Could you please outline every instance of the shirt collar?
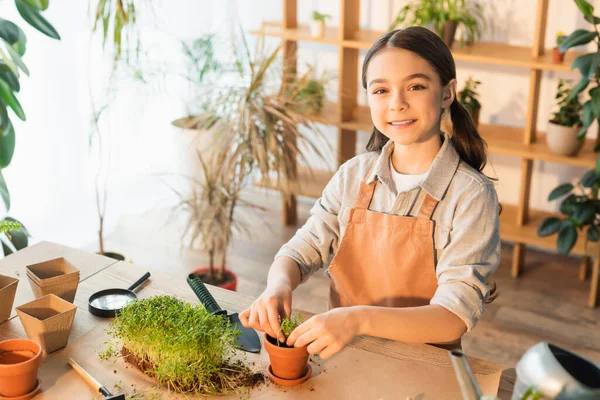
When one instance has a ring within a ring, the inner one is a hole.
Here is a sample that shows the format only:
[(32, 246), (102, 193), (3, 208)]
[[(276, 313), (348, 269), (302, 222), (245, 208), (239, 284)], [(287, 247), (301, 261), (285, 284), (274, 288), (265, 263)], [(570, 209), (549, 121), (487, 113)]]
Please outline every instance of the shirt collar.
[[(448, 136), (444, 134), (442, 137), (443, 143), (431, 166), (427, 175), (423, 182), (420, 184), (421, 188), (438, 201), (442, 199), (457, 169), (460, 162), (460, 157), (457, 152)], [(369, 176), (366, 182), (368, 184), (372, 183), (376, 178), (381, 182), (395, 195), (397, 195), (396, 187), (394, 183), (390, 166), (390, 158), (393, 152), (394, 144), (391, 140), (384, 145), (372, 171)]]

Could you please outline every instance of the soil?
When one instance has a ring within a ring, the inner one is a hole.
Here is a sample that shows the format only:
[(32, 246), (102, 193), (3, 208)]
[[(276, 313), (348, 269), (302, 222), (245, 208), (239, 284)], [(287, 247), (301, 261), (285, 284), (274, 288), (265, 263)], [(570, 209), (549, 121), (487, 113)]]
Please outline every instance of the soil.
[(285, 343), (287, 342), (279, 342), (279, 345), (278, 342), (275, 338), (273, 338), (267, 335), (267, 340), (272, 344), (279, 347), (284, 348), (292, 348), (295, 346), (289, 346)]
[[(248, 388), (252, 388), (266, 381), (266, 377), (263, 373), (250, 371), (245, 365), (244, 363), (238, 360), (225, 365), (224, 368), (236, 378), (241, 381), (241, 386)], [(142, 360), (138, 357), (130, 352), (124, 345), (121, 350), (124, 360), (149, 376), (154, 377), (153, 371), (155, 367), (154, 364), (146, 360)], [(219, 387), (221, 382), (222, 382), (215, 373), (211, 380)], [(168, 384), (169, 388), (174, 390), (176, 385)]]
[(196, 273), (200, 278), (203, 283), (208, 284), (215, 286), (222, 286), (228, 284), (234, 280), (234, 276), (226, 271), (220, 279), (218, 271), (215, 271), (215, 279), (211, 279), (209, 271), (200, 273)]

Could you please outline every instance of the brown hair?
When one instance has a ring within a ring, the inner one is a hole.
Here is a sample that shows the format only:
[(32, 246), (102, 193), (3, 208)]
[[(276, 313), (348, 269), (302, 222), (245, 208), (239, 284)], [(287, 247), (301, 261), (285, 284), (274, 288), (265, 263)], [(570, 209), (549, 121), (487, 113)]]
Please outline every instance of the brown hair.
[[(396, 48), (410, 51), (428, 62), (436, 71), (441, 81), (442, 86), (446, 86), (450, 80), (456, 78), (456, 69), (454, 60), (448, 47), (440, 37), (428, 29), (418, 26), (407, 27), (409, 28), (390, 31), (382, 36), (371, 46), (364, 59), (362, 70), (362, 87), (367, 90), (367, 69), (372, 58), (380, 52), (388, 48)], [(477, 171), (482, 172), (487, 162), (486, 143), (479, 134), (469, 114), (456, 97), (449, 107), (453, 128), (450, 138), (461, 159)], [(366, 148), (370, 151), (380, 151), (390, 139), (374, 127)], [(492, 282), (491, 287), (485, 302), (490, 303), (499, 295), (495, 282)]]
[[(436, 71), (441, 81), (442, 86), (446, 86), (450, 80), (456, 78), (456, 70), (453, 58), (447, 46), (439, 36), (424, 27), (414, 26), (405, 29), (390, 31), (379, 38), (371, 47), (367, 53), (363, 63), (362, 72), (362, 88), (367, 89), (367, 71), (369, 64), (373, 57), (386, 48), (397, 48), (411, 51), (429, 63)], [(486, 144), (479, 134), (469, 114), (456, 97), (450, 107), (450, 115), (453, 126), (453, 131), (450, 137), (461, 159), (480, 173), (487, 163)], [(367, 151), (380, 151), (389, 139), (375, 127), (367, 145)]]

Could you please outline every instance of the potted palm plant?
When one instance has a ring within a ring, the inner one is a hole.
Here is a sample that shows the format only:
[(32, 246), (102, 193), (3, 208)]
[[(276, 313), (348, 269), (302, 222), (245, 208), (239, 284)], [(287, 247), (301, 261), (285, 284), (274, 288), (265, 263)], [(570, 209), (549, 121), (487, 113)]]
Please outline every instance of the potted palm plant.
[(578, 135), (582, 126), (582, 122), (580, 117), (582, 106), (577, 96), (569, 96), (573, 91), (569, 80), (559, 79), (556, 96), (555, 97), (558, 110), (554, 112), (552, 118), (549, 122), (547, 132), (546, 139), (549, 149), (555, 153), (568, 156), (572, 156), (576, 155), (583, 145), (583, 140), (578, 140)]
[(481, 37), (481, 31), (485, 26), (485, 21), (483, 17), (483, 9), (477, 0), (412, 0), (410, 3), (401, 8), (396, 17), (389, 30), (402, 26), (418, 25), (427, 27), (437, 33), (449, 47), (452, 47), (457, 28), (460, 27), (461, 31), (461, 46), (466, 44), (471, 45)]
[(472, 119), (476, 127), (478, 126), (481, 107), (481, 104), (478, 99), (479, 95), (477, 89), (481, 82), (475, 80), (470, 76), (466, 81), (464, 87), (458, 94), (459, 100), (468, 112)]

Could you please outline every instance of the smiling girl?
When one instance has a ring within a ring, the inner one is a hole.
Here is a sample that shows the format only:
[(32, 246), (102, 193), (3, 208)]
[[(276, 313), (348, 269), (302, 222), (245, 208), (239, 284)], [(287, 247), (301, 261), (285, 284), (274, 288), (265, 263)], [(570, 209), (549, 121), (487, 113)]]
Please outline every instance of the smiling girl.
[[(243, 325), (264, 331), (272, 337), (281, 336), (279, 317), (291, 315), (292, 290), (329, 262), (330, 254), (334, 256), (325, 273), (331, 278), (329, 311), (312, 317), (295, 329), (287, 339), (287, 344), (299, 347), (309, 344), (308, 351), (325, 359), (340, 351), (358, 335), (367, 335), (407, 342), (429, 343), (447, 347), (458, 347), (463, 334), (473, 328), (483, 312), (484, 304), (494, 297), (495, 290), (485, 283), (499, 265), (500, 248), (498, 199), (493, 184), (482, 172), (486, 162), (486, 146), (468, 114), (456, 98), (457, 81), (454, 61), (448, 48), (438, 36), (421, 26), (386, 33), (376, 41), (366, 55), (362, 70), (362, 84), (367, 93), (374, 129), (367, 146), (367, 153), (354, 157), (339, 168), (312, 209), (310, 219), (277, 254), (269, 272), (266, 290), (240, 317)], [(441, 118), (444, 113), (450, 113), (453, 130), (450, 135), (441, 131)]]

